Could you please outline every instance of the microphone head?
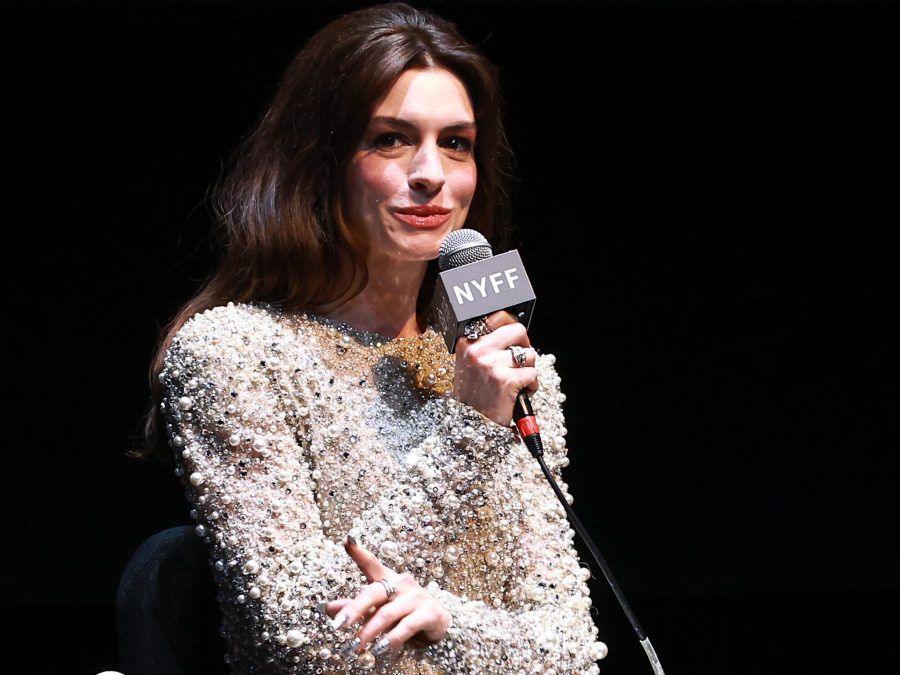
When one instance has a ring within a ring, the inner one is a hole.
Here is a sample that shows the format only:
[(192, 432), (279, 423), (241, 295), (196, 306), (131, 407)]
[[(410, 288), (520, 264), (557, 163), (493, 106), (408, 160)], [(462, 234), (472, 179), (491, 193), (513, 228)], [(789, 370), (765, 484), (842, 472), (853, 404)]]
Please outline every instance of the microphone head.
[(440, 270), (444, 271), (489, 258), (493, 255), (490, 244), (482, 234), (473, 229), (460, 229), (449, 233), (443, 240), (440, 246), (438, 264)]

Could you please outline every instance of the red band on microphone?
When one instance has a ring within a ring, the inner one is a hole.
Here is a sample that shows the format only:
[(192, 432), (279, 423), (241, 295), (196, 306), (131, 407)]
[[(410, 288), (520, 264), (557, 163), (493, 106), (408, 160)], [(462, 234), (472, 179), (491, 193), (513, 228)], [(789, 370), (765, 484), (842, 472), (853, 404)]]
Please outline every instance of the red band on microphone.
[(516, 425), (522, 438), (541, 433), (535, 415), (529, 415), (523, 417), (516, 421)]

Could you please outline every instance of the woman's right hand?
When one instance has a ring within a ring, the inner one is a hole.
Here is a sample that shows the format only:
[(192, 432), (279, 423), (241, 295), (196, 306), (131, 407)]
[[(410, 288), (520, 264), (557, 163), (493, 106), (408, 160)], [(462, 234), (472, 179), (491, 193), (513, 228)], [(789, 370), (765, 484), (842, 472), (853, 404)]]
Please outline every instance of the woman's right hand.
[[(533, 393), (539, 387), (537, 370), (535, 366), (536, 352), (532, 349), (525, 327), (507, 312), (499, 311), (484, 317), (491, 332), (474, 340), (461, 337), (457, 343), (453, 394), (458, 400), (474, 408), (487, 417), (504, 426), (510, 424), (516, 397), (523, 388)], [(516, 365), (509, 346), (518, 346), (525, 349), (525, 363), (521, 366)]]

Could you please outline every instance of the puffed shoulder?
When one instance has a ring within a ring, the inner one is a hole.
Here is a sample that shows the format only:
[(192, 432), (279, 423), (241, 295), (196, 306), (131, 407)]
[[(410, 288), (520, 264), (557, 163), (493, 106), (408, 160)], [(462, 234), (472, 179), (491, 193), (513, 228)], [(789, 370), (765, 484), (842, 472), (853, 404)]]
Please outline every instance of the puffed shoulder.
[(239, 354), (266, 357), (275, 363), (288, 352), (295, 359), (302, 358), (303, 346), (308, 342), (298, 332), (297, 325), (289, 320), (290, 316), (279, 309), (269, 305), (230, 303), (196, 313), (176, 332), (166, 353), (166, 361), (177, 361), (185, 358), (216, 357)]
[(292, 316), (265, 305), (230, 304), (200, 312), (189, 319), (174, 336), (167, 350), (159, 378), (163, 391), (161, 410), (177, 421), (189, 411), (199, 428), (208, 425), (213, 429), (236, 411), (258, 421), (262, 427), (269, 428), (279, 420), (285, 405), (297, 405), (307, 397), (305, 372), (314, 358), (313, 350), (292, 325)]
[(268, 306), (263, 305), (227, 303), (227, 305), (214, 307), (195, 314), (177, 331), (172, 341), (172, 345), (199, 347), (209, 344), (222, 344), (226, 345), (230, 342), (247, 346), (252, 342), (263, 341), (283, 332), (280, 313)]
[(225, 386), (223, 379), (248, 378), (257, 383), (277, 380), (283, 383), (291, 379), (290, 389), (295, 390), (302, 385), (299, 373), (312, 373), (313, 367), (321, 358), (321, 346), (315, 334), (315, 325), (305, 315), (288, 311), (266, 304), (247, 304), (229, 303), (194, 314), (174, 335), (166, 351), (159, 378), (164, 387), (195, 378)]

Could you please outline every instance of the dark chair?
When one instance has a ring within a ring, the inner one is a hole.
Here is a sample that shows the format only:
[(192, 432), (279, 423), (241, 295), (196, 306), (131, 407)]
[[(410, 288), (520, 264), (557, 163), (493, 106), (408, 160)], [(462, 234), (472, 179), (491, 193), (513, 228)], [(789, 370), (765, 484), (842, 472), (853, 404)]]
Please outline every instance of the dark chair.
[(224, 645), (219, 635), (220, 615), (215, 600), (215, 590), (206, 547), (189, 526), (168, 529), (152, 536), (139, 547), (125, 568), (118, 588), (116, 604), (119, 658), (122, 671), (128, 675), (201, 675), (227, 672), (223, 663)]

